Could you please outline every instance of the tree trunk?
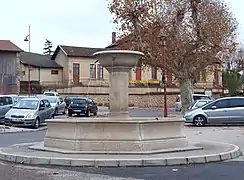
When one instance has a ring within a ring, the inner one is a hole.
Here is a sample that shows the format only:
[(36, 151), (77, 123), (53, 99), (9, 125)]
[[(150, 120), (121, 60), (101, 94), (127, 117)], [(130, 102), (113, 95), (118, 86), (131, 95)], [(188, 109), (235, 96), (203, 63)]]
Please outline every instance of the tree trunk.
[(193, 92), (192, 83), (191, 79), (185, 78), (184, 79), (180, 79), (180, 87), (181, 95), (182, 109), (183, 113), (193, 102), (193, 98), (192, 96)]

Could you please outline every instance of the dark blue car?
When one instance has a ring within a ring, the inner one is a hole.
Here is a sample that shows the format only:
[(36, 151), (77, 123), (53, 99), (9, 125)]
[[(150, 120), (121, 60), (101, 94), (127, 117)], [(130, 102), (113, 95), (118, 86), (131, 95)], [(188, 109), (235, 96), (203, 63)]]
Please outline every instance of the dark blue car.
[(87, 117), (88, 117), (92, 114), (91, 113), (94, 115), (97, 115), (98, 109), (96, 104), (92, 99), (88, 98), (82, 98), (78, 97), (76, 98), (72, 98), (68, 107), (68, 116), (70, 116), (70, 117), (74, 114), (80, 115), (83, 114)]

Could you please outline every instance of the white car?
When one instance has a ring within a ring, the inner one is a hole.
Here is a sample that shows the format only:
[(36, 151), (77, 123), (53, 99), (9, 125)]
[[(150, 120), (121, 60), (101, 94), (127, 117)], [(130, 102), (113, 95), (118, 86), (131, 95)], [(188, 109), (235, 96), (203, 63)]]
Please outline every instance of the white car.
[(43, 95), (50, 96), (58, 96), (60, 95), (56, 92), (51, 91), (47, 91), (43, 93)]
[(189, 110), (199, 108), (203, 106), (208, 103), (212, 102), (214, 100), (204, 99), (199, 99), (201, 100), (197, 100), (187, 109)]
[[(193, 97), (194, 102), (195, 101), (200, 99), (204, 99), (213, 100), (213, 98), (207, 95), (203, 94), (194, 94), (192, 95)], [(176, 111), (181, 111), (182, 109), (181, 95), (177, 95), (176, 99), (175, 108)]]

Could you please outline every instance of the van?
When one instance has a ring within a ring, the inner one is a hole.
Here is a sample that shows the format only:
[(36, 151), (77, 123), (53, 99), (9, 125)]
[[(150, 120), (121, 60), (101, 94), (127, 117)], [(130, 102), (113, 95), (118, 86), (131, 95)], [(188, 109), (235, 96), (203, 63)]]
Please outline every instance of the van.
[[(208, 95), (202, 94), (192, 94), (193, 98), (193, 102), (194, 101), (201, 99), (205, 99), (212, 100), (214, 99)], [(175, 110), (177, 111), (181, 111), (182, 109), (181, 95), (177, 95), (176, 97)]]
[(43, 93), (43, 95), (50, 96), (59, 96), (59, 94), (57, 92), (47, 91)]

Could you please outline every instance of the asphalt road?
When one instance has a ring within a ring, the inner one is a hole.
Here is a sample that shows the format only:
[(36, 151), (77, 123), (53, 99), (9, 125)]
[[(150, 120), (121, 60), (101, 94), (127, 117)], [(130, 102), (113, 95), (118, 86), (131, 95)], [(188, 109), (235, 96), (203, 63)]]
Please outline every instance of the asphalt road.
[[(128, 179), (133, 180), (204, 180), (212, 180), (216, 179), (227, 180), (243, 180), (244, 174), (244, 158), (240, 158), (234, 161), (224, 162), (220, 163), (204, 164), (185, 166), (152, 167), (136, 168), (71, 168), (49, 167), (39, 167), (27, 166), (5, 163), (7, 162), (0, 162), (0, 180), (75, 180), (105, 180), (109, 179), (120, 180)], [(8, 134), (0, 134), (0, 147), (2, 147), (14, 144), (31, 142), (42, 141), (45, 135), (45, 131), (39, 131), (37, 132), (28, 132)], [(161, 116), (163, 110), (159, 109), (148, 110), (143, 109), (130, 109), (130, 116)], [(243, 142), (242, 136), (239, 135), (235, 140), (233, 135), (233, 142)], [(214, 133), (221, 133), (221, 131), (210, 131)], [(234, 134), (235, 130), (225, 130), (225, 132), (232, 131)], [(204, 133), (199, 135), (203, 137)], [(208, 135), (210, 132), (206, 131)], [(228, 134), (225, 135), (229, 137)]]

